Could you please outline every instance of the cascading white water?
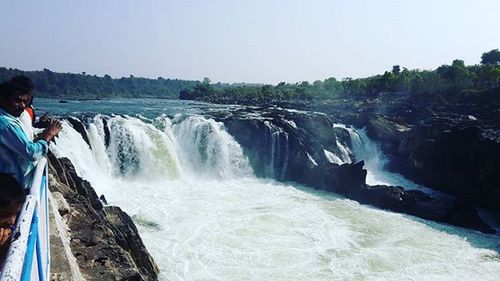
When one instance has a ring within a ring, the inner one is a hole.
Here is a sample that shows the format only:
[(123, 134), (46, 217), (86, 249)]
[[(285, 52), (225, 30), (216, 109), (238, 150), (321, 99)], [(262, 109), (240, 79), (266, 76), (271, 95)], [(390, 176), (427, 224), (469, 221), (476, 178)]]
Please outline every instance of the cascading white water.
[[(346, 163), (350, 163), (363, 160), (365, 164), (364, 167), (367, 171), (366, 183), (370, 185), (383, 185), (402, 186), (406, 189), (417, 189), (430, 194), (438, 194), (441, 196), (446, 196), (439, 192), (438, 192), (417, 184), (396, 173), (389, 172), (384, 168), (388, 161), (387, 157), (383, 153), (377, 143), (369, 139), (365, 129), (356, 129), (340, 124), (336, 124), (333, 126), (348, 130), (352, 146), (352, 150), (346, 145), (340, 144), (337, 140), (337, 144), (344, 155), (344, 159), (349, 159), (343, 162)], [(355, 157), (350, 157), (351, 154)]]
[(189, 174), (199, 176), (215, 175), (219, 178), (224, 179), (234, 177), (245, 177), (253, 175), (247, 159), (243, 155), (242, 149), (232, 136), (225, 131), (222, 123), (199, 116), (191, 116), (177, 123), (174, 119), (173, 131), (178, 142), (178, 149), (185, 167), (189, 170)]
[[(483, 247), (498, 248), (497, 237), (412, 219), (405, 216), (375, 209), (333, 195), (253, 177), (241, 148), (225, 130), (223, 124), (198, 116), (167, 118), (163, 116), (148, 123), (136, 118), (115, 116), (107, 119), (111, 135), (109, 148), (105, 148), (101, 116), (87, 126), (92, 151), (79, 134), (66, 123), (54, 147), (59, 156), (69, 157), (80, 175), (90, 181), (99, 193), (104, 193), (110, 203), (120, 206), (132, 215), (149, 250), (161, 268), (161, 280), (497, 280), (500, 273), (500, 258), (496, 251), (474, 247), (474, 241), (481, 241)], [(356, 160), (363, 154), (356, 150)], [(356, 132), (361, 144), (363, 135)]]
[(139, 119), (130, 117), (121, 117), (117, 116), (108, 120), (110, 131), (110, 144), (107, 150), (115, 169), (113, 173), (128, 176), (134, 178), (167, 178), (174, 179), (179, 177), (180, 171), (180, 166), (176, 146), (176, 142), (169, 137), (169, 135), (164, 133), (151, 124), (147, 124)]
[(88, 133), (88, 137), (94, 157), (100, 169), (102, 169), (105, 173), (109, 175), (112, 171), (113, 167), (108, 156), (106, 152), (105, 139), (104, 123), (101, 115), (98, 115), (93, 118), (93, 122), (89, 124), (87, 129)]
[[(289, 135), (281, 128), (276, 126), (268, 121), (264, 121), (264, 125), (267, 127), (268, 131), (264, 137), (266, 141), (264, 142), (270, 146), (269, 159), (266, 164), (266, 177), (272, 178), (283, 179), (287, 168), (289, 154), (288, 149), (288, 141)], [(285, 121), (291, 125), (296, 127), (295, 123), (292, 121)]]
[[(354, 153), (349, 144), (345, 143), (345, 140), (342, 140), (338, 137), (336, 137), (335, 141), (339, 154), (336, 154), (328, 150), (324, 150), (325, 155), (329, 162), (341, 165), (345, 163), (353, 163)], [(352, 131), (354, 129), (348, 128), (344, 125), (340, 124), (333, 124), (333, 128), (341, 128), (347, 130), (353, 139)]]

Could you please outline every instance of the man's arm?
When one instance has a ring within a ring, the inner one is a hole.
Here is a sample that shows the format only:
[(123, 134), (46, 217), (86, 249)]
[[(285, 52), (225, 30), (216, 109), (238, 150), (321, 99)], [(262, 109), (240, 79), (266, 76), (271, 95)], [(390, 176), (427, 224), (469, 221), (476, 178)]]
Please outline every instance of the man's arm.
[(48, 150), (48, 142), (44, 139), (38, 140), (34, 142), (29, 139), (21, 128), (12, 124), (8, 124), (0, 133), (1, 142), (8, 148), (17, 154), (26, 159), (30, 161), (35, 161), (46, 155)]

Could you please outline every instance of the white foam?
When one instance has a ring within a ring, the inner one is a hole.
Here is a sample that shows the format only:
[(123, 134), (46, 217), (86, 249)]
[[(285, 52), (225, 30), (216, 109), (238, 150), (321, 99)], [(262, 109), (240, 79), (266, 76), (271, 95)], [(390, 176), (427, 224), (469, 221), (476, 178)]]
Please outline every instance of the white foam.
[(333, 153), (325, 149), (324, 148), (324, 152), (326, 157), (329, 162), (341, 165), (342, 164), (344, 164), (343, 160), (342, 160), (337, 156)]

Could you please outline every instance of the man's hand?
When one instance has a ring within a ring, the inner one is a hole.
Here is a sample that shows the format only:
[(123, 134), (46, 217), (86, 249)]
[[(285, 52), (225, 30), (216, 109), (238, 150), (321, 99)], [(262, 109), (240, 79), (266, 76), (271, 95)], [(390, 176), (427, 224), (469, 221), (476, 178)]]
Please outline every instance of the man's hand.
[(62, 128), (62, 124), (59, 120), (55, 119), (51, 119), (49, 124), (47, 128), (41, 133), (41, 138), (44, 139), (48, 142), (50, 142), (54, 137), (58, 135), (58, 134)]
[(5, 245), (10, 237), (11, 233), (11, 230), (8, 228), (0, 228), (0, 246), (1, 246)]

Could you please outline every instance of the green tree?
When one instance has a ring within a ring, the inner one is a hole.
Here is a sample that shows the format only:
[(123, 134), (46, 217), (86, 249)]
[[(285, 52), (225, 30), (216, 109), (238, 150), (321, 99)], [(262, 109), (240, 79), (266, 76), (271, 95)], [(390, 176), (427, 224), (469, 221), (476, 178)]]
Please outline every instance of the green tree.
[(396, 75), (400, 73), (401, 70), (399, 65), (394, 65), (392, 71), (392, 73)]
[(481, 64), (487, 64), (496, 65), (500, 65), (500, 51), (497, 49), (495, 49), (488, 52), (482, 54), (481, 59)]

